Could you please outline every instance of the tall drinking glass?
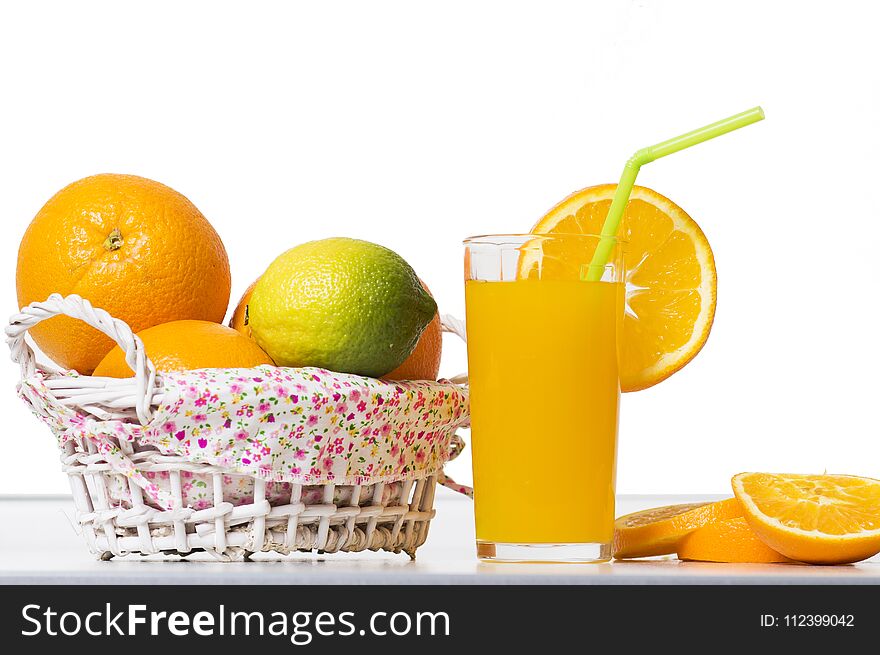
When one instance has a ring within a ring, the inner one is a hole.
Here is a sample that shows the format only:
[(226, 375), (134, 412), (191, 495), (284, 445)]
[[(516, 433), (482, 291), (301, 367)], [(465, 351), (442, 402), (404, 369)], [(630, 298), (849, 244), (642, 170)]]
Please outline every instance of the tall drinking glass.
[(623, 244), (615, 238), (608, 263), (588, 281), (591, 260), (601, 237), (594, 235), (529, 235), (476, 236), (465, 240), (465, 286), (477, 549), (478, 557), (485, 560), (593, 562), (610, 560), (614, 518), (616, 451), (620, 387), (618, 365), (619, 338), (625, 306)]

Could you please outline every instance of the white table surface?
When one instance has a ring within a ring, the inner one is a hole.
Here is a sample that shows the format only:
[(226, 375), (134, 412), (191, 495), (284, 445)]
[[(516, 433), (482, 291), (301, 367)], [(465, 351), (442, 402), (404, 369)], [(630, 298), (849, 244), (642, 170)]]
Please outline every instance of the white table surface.
[[(418, 550), (416, 562), (404, 554), (362, 553), (315, 556), (299, 552), (284, 559), (264, 559), (258, 554), (252, 562), (222, 563), (208, 560), (154, 559), (131, 556), (105, 562), (94, 560), (69, 518), (73, 513), (72, 499), (65, 497), (0, 497), (0, 584), (546, 584), (880, 584), (880, 556), (855, 565), (827, 567), (780, 564), (722, 564), (679, 562), (671, 558), (594, 564), (516, 564), (480, 563), (475, 559), (472, 502), (445, 489), (438, 489), (436, 518), (432, 522), (427, 542)], [(618, 500), (618, 515), (658, 505), (720, 498), (718, 496), (621, 496)]]

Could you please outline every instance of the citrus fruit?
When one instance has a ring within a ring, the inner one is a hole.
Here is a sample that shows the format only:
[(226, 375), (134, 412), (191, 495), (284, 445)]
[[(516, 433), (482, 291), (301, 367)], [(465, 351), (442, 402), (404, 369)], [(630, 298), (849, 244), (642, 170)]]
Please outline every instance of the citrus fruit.
[(743, 513), (736, 498), (732, 498), (716, 502), (669, 505), (640, 511), (616, 518), (613, 542), (614, 557), (620, 559), (652, 556), (675, 553), (683, 537), (698, 528), (716, 521), (739, 517)]
[(279, 366), (315, 366), (339, 372), (379, 377), (395, 369), (412, 353), (420, 336), (437, 311), (436, 302), (422, 287), (413, 269), (397, 253), (376, 244), (348, 238), (332, 238), (303, 244), (286, 251), (272, 263), (256, 283), (249, 304), (248, 315), (253, 337)]
[(253, 290), (256, 285), (257, 281), (254, 281), (245, 291), (235, 309), (229, 323), (229, 327), (233, 328), (248, 337), (252, 336), (250, 327), (248, 307)]
[[(671, 200), (646, 187), (634, 186), (618, 236), (625, 240), (626, 294), (626, 313), (624, 319), (620, 369), (622, 391), (634, 391), (644, 389), (660, 382), (679, 370), (695, 357), (707, 340), (714, 318), (716, 303), (716, 272), (713, 254), (705, 236), (694, 220)], [(615, 183), (586, 188), (573, 194), (551, 209), (531, 230), (537, 234), (599, 234), (616, 188)], [(544, 245), (544, 255), (561, 262), (576, 260), (578, 267), (582, 264), (583, 255), (552, 252), (553, 242)]]
[[(415, 348), (406, 360), (398, 367), (382, 377), (391, 380), (436, 380), (439, 374), (442, 346), (442, 328), (438, 312), (421, 334)], [(252, 336), (249, 319), (248, 307), (253, 290), (256, 284), (256, 280), (246, 289), (234, 311), (230, 321), (229, 326), (248, 337)], [(424, 290), (430, 294), (428, 287), (420, 280)]]
[[(146, 354), (159, 371), (169, 371), (208, 368), (246, 368), (273, 363), (269, 357), (255, 342), (229, 327), (207, 321), (191, 320), (179, 320), (151, 327), (138, 333), (144, 344)], [(134, 376), (131, 368), (126, 364), (124, 354), (120, 346), (115, 346), (98, 365), (94, 372), (95, 376), (122, 378)]]
[(684, 537), (678, 547), (677, 552), (679, 559), (686, 560), (731, 563), (776, 563), (793, 561), (766, 545), (754, 532), (743, 517), (712, 522), (697, 529)]
[(755, 532), (768, 546), (794, 560), (818, 564), (836, 564), (853, 562), (868, 558), (880, 552), (880, 480), (848, 475), (823, 475), (743, 473), (733, 476), (732, 485), (735, 495), (741, 502), (744, 517)]
[[(436, 313), (422, 333), (413, 351), (402, 364), (389, 373), (381, 377), (392, 380), (436, 380), (438, 376), (441, 358), (442, 346), (442, 328), (439, 313)], [(420, 280), (422, 286), (429, 295), (430, 291), (424, 282)]]
[[(220, 237), (196, 207), (181, 194), (157, 182), (132, 175), (101, 174), (79, 180), (62, 189), (45, 204), (28, 227), (19, 247), (16, 276), (19, 306), (46, 299), (51, 293), (78, 294), (126, 323), (136, 332), (155, 325), (181, 319), (222, 321), (229, 301), (230, 275), (227, 255)], [(60, 316), (40, 323), (29, 331), (40, 349), (60, 366), (89, 374), (113, 346), (112, 340), (77, 319)]]

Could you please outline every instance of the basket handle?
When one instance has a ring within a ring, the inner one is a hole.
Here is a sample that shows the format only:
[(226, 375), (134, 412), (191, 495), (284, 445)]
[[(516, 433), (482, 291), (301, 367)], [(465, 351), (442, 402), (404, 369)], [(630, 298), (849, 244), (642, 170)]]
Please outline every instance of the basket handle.
[[(440, 316), (442, 332), (446, 332), (454, 334), (459, 337), (462, 341), (467, 342), (466, 330), (466, 326), (464, 321), (449, 314), (444, 314)], [(450, 381), (456, 384), (466, 385), (468, 382), (468, 375), (465, 373), (451, 377)]]
[(64, 297), (56, 293), (43, 302), (35, 302), (21, 309), (20, 313), (12, 315), (5, 330), (12, 360), (20, 365), (23, 380), (36, 373), (36, 359), (32, 348), (25, 338), (28, 330), (42, 321), (60, 315), (64, 315), (81, 320), (105, 334), (121, 347), (125, 354), (125, 361), (134, 372), (135, 384), (135, 407), (139, 421), (145, 425), (152, 417), (151, 403), (156, 389), (156, 368), (146, 355), (143, 343), (124, 321), (114, 318), (104, 310), (93, 307), (89, 301), (75, 294)]
[[(448, 314), (440, 316), (442, 331), (454, 334), (466, 343), (467, 339), (465, 321)], [(473, 488), (457, 482), (443, 471), (439, 474), (438, 482), (456, 492), (473, 499)], [(449, 461), (456, 458), (464, 447), (464, 440), (456, 434), (453, 439)], [(449, 379), (456, 384), (467, 385), (469, 376), (464, 372)]]

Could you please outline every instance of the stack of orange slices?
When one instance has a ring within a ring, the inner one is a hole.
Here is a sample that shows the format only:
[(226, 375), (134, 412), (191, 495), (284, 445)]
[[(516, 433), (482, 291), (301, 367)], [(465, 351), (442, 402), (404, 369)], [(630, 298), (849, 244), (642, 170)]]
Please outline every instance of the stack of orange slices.
[(615, 558), (622, 559), (677, 554), (679, 559), (700, 561), (769, 563), (794, 561), (815, 564), (840, 564), (860, 561), (880, 553), (880, 480), (848, 475), (824, 475), (741, 473), (732, 478), (734, 497), (719, 502), (668, 506), (641, 511), (618, 518), (615, 525), (614, 546)]

